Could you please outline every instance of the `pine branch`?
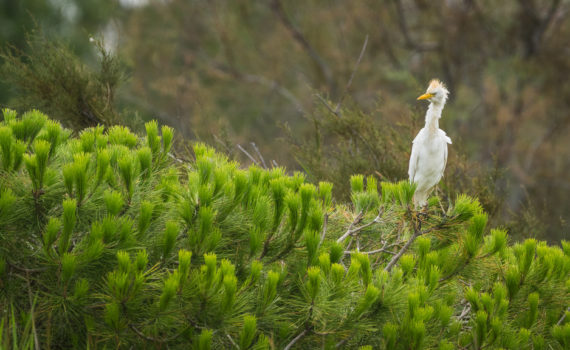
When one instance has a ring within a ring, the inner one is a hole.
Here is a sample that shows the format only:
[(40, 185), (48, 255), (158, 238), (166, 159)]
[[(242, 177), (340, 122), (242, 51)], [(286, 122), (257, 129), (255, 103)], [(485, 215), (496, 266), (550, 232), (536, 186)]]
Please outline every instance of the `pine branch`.
[(295, 344), (296, 343), (301, 339), (307, 334), (308, 330), (305, 329), (299, 334), (289, 343), (288, 343), (284, 349), (284, 350), (288, 350), (292, 348)]
[(363, 216), (363, 212), (361, 211), (349, 227), (349, 228), (338, 240), (337, 238), (337, 243), (341, 243), (342, 242), (349, 236), (351, 236), (361, 231), (366, 228), (371, 226), (381, 221), (381, 217), (383, 213), (384, 209), (380, 208), (379, 212), (375, 219), (374, 219), (370, 222), (361, 226), (354, 228), (352, 227), (355, 225), (360, 222)]
[(324, 216), (322, 232), (318, 247), (317, 246), (317, 251), (321, 246), (324, 240), (326, 235), (327, 227), (328, 223), (329, 215), (328, 213), (325, 213)]
[(32, 298), (32, 294), (31, 287), (29, 279), (29, 273), (30, 272), (26, 271), (26, 278), (25, 278), (27, 286), (29, 305), (30, 303), (30, 312), (31, 316), (32, 330), (34, 338), (34, 346), (36, 350), (40, 349), (39, 343), (40, 345), (36, 327), (35, 310), (35, 303)]
[(384, 270), (389, 272), (391, 269), (408, 249), (415, 240), (418, 237), (433, 231), (443, 225), (443, 221), (439, 224), (427, 230), (421, 231), (421, 221), (417, 221), (417, 224), (414, 224), (414, 233), (412, 236), (404, 246), (390, 261)]
[(563, 311), (563, 314), (561, 318), (559, 319), (556, 325), (558, 325), (558, 326), (562, 324), (566, 317), (566, 313), (569, 312), (570, 312), (570, 307), (568, 307), (564, 313)]
[(409, 239), (399, 252), (395, 255), (393, 257), (385, 268), (384, 270), (386, 271), (390, 271), (392, 267), (396, 264), (401, 257), (408, 249), (418, 236), (419, 237), (422, 233), (419, 231), (415, 231), (411, 238)]
[(361, 50), (360, 54), (354, 67), (348, 82), (343, 93), (340, 98), (335, 109), (335, 114), (339, 115), (338, 114), (342, 103), (352, 84), (353, 79), (360, 63), (363, 57), (367, 47), (369, 35), (367, 34)]
[(136, 328), (133, 324), (129, 324), (129, 328), (135, 332), (139, 337), (147, 341), (154, 343), (161, 343), (162, 341), (146, 335)]
[(462, 264), (449, 274), (448, 275), (441, 278), (437, 281), (440, 283), (450, 279), (456, 275), (460, 272), (469, 264), (470, 260), (470, 259), (468, 256), (467, 258)]
[(230, 334), (226, 332), (225, 334), (232, 344), (234, 346), (238, 349), (240, 349), (239, 345), (234, 341)]
[(143, 333), (132, 324), (129, 324), (129, 328), (135, 332), (139, 337), (147, 341), (154, 343), (167, 343), (172, 341), (176, 339), (182, 335), (182, 334), (188, 330), (188, 327), (185, 327), (180, 331), (174, 335), (170, 337), (162, 339), (159, 339), (148, 336)]
[(23, 272), (30, 273), (43, 272), (49, 270), (49, 267), (37, 268), (27, 268), (21, 267), (13, 263), (6, 259), (6, 263), (11, 267), (15, 269)]
[[(387, 240), (381, 248), (370, 251), (365, 251), (360, 253), (370, 255), (383, 252), (388, 253), (394, 255), (398, 253), (396, 253), (386, 249), (400, 244), (398, 243), (394, 243), (390, 245), (387, 245)], [(345, 251), (345, 255), (346, 254), (352, 253), (349, 251)]]

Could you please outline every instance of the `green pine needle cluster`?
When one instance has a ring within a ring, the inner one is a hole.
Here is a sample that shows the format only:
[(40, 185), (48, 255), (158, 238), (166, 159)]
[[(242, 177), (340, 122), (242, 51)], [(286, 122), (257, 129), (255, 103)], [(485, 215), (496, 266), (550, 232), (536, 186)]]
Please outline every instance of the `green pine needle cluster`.
[(122, 126), (85, 128), (77, 137), (36, 110), (20, 115), (4, 109), (0, 130), (0, 320), (0, 348), (91, 348), (295, 349), (334, 348), (377, 349), (567, 349), (570, 345), (570, 242), (558, 247), (531, 239), (510, 246), (505, 230), (487, 228), (487, 216), (476, 199), (460, 195), (450, 204), (431, 197), (428, 207), (418, 213), (410, 202), (415, 188), (408, 183), (378, 183), (374, 177), (353, 176), (350, 180), (352, 204), (333, 203), (331, 183), (309, 184), (300, 172), (289, 176), (283, 168), (264, 169), (254, 166), (245, 169), (201, 143), (194, 146), (195, 161), (179, 162), (170, 153), (174, 130), (154, 122), (146, 123), (146, 136), (138, 136)]

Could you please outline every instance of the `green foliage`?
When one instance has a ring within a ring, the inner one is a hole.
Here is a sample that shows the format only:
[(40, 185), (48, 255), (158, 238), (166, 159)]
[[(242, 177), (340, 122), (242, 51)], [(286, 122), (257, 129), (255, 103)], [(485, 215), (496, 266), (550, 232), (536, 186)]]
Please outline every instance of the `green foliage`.
[[(89, 126), (94, 126), (100, 123), (109, 125), (117, 121), (118, 117), (114, 100), (118, 86), (125, 80), (124, 68), (119, 60), (104, 48), (102, 42), (94, 41), (90, 50), (98, 51), (98, 69), (93, 69), (82, 62), (63, 40), (48, 39), (46, 35), (33, 32), (26, 40), (27, 48), (3, 47), (0, 53), (3, 63), (1, 70), (6, 83), (16, 92), (18, 97), (10, 104), (17, 109), (39, 108), (56, 117), (67, 126), (71, 126), (78, 129)], [(17, 130), (17, 137), (21, 139), (20, 133), (24, 132), (31, 136), (32, 129), (24, 123)], [(47, 133), (54, 139), (58, 133), (48, 129)]]
[[(247, 349), (331, 347), (396, 349), (505, 348), (566, 348), (570, 334), (568, 318), (570, 258), (567, 241), (561, 248), (531, 239), (509, 246), (506, 231), (487, 228), (487, 217), (476, 200), (461, 195), (445, 213), (435, 204), (418, 213), (409, 205), (414, 188), (406, 181), (381, 184), (381, 198), (375, 178), (358, 176), (352, 177), (353, 204), (332, 203), (330, 183), (309, 184), (298, 174), (289, 177), (282, 168), (267, 170), (254, 166), (244, 169), (201, 143), (194, 146), (195, 162), (181, 164), (168, 157), (172, 130), (148, 123), (146, 137), (138, 137), (125, 128), (89, 129), (72, 139), (62, 127), (58, 133), (52, 121), (43, 120), (41, 129), (22, 132), (20, 117), (7, 110), (8, 119), (0, 124), (0, 145), (3, 174), (0, 178), (0, 307), (8, 311), (0, 321), (0, 343), (4, 347), (88, 348), (148, 346), (203, 349), (234, 348)], [(14, 167), (18, 141), (25, 145), (26, 168)]]

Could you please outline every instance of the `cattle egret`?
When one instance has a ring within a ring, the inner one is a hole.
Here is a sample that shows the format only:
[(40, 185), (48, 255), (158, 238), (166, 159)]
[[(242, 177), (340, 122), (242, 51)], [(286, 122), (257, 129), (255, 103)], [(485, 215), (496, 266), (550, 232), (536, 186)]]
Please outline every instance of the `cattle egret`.
[(426, 113), (425, 122), (425, 126), (419, 132), (413, 141), (408, 173), (410, 182), (417, 184), (413, 200), (416, 207), (426, 206), (429, 195), (441, 179), (443, 175), (447, 160), (448, 152), (447, 144), (452, 144), (451, 140), (443, 130), (439, 129), (439, 121), (441, 114), (449, 93), (444, 84), (438, 80), (434, 79), (430, 83), (425, 93), (417, 98), (419, 100), (428, 100), (430, 104)]

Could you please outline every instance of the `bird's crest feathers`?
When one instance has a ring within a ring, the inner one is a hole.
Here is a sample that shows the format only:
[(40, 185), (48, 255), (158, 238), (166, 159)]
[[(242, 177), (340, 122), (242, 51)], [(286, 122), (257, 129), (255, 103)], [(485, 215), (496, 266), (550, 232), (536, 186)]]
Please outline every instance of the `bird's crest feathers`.
[(429, 84), (428, 89), (429, 92), (438, 88), (441, 88), (447, 91), (447, 89), (444, 83), (437, 79), (432, 79)]

